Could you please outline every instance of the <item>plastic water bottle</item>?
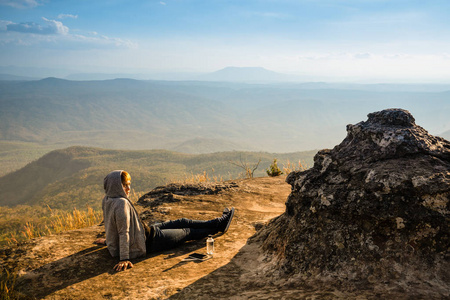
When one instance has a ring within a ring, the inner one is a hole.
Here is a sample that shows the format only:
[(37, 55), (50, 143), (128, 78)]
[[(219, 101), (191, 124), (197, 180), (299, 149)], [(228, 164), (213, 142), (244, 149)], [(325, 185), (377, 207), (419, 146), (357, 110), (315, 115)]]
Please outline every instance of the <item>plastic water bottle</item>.
[(209, 235), (207, 240), (206, 242), (207, 250), (207, 254), (209, 255), (213, 255), (214, 253), (214, 240), (212, 236), (213, 235)]

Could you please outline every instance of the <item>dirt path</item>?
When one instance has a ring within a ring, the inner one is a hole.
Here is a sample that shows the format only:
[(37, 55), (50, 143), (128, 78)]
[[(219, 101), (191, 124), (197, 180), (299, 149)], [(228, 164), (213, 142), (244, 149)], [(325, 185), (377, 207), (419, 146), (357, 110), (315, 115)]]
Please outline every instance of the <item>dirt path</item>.
[(215, 195), (180, 196), (181, 201), (174, 203), (165, 203), (154, 210), (152, 215), (164, 220), (186, 217), (197, 219), (207, 219), (219, 216), (223, 208), (232, 206), (236, 207), (236, 214), (228, 233), (215, 239), (216, 253), (212, 259), (200, 263), (182, 261), (191, 252), (205, 252), (205, 242), (192, 242), (173, 250), (154, 254), (135, 262), (135, 267), (124, 272), (112, 273), (112, 268), (116, 261), (109, 256), (106, 248), (93, 245), (92, 241), (103, 232), (104, 227), (98, 226), (63, 233), (34, 240), (24, 245), (4, 250), (0, 254), (0, 262), (10, 268), (15, 267), (19, 275), (17, 287), (26, 296), (48, 299), (191, 299), (229, 298), (231, 297), (264, 299), (264, 293), (269, 299), (276, 290), (268, 290), (257, 293), (250, 291), (241, 291), (239, 287), (246, 279), (241, 276), (252, 271), (258, 263), (255, 259), (256, 246), (246, 245), (247, 239), (255, 233), (255, 228), (284, 212), (284, 204), (290, 191), (290, 186), (284, 182), (284, 178), (258, 178), (251, 180), (236, 180), (238, 186)]

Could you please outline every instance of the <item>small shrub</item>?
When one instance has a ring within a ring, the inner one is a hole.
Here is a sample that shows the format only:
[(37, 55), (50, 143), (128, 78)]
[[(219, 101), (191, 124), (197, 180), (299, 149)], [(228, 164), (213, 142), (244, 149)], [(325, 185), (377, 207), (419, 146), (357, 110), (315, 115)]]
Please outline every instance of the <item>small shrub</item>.
[(267, 172), (268, 176), (273, 177), (279, 176), (283, 174), (283, 173), (279, 167), (278, 167), (277, 163), (277, 159), (274, 159), (273, 163), (272, 163), (268, 169), (266, 169), (266, 174)]

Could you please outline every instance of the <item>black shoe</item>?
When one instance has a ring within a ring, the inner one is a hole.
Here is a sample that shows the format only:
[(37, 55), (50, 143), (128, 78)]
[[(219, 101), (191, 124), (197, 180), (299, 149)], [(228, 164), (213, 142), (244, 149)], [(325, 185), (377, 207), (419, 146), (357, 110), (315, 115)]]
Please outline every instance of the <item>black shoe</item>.
[(222, 216), (223, 220), (221, 220), (221, 224), (219, 226), (219, 232), (222, 232), (222, 234), (226, 233), (228, 230), (234, 215), (235, 209), (233, 206), (226, 214), (224, 209), (224, 215)]

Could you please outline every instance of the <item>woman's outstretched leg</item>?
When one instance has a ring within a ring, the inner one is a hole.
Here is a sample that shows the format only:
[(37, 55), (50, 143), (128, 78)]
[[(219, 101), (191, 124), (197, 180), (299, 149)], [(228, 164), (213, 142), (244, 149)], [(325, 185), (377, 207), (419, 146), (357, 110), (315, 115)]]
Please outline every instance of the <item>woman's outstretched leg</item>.
[(199, 229), (204, 228), (210, 228), (214, 229), (214, 228), (218, 227), (219, 222), (219, 218), (217, 218), (210, 220), (205, 221), (201, 220), (195, 220), (184, 218), (180, 218), (182, 219), (173, 220), (155, 224), (153, 226), (157, 227), (161, 229), (174, 229), (191, 228), (195, 228)]
[(234, 207), (230, 210), (226, 210), (222, 216), (222, 217), (207, 221), (193, 220), (184, 218), (172, 221), (163, 222), (152, 226), (154, 231), (153, 236), (147, 245), (148, 247), (147, 251), (153, 252), (167, 250), (178, 246), (188, 241), (202, 239), (210, 235), (218, 233), (219, 231), (224, 232), (227, 230), (234, 214)]
[(152, 241), (150, 250), (151, 252), (162, 251), (174, 248), (181, 245), (187, 241), (196, 240), (200, 240), (207, 237), (207, 236), (215, 233), (209, 229), (195, 229), (191, 228), (173, 229), (165, 229), (155, 228), (155, 233)]
[(230, 209), (232, 210), (225, 209), (223, 214), (221, 217), (210, 220), (205, 221), (201, 220), (195, 220), (184, 218), (179, 219), (156, 224), (152, 225), (161, 229), (178, 229), (187, 228), (200, 229), (204, 229), (217, 230), (213, 234), (223, 230), (233, 216), (234, 212), (234, 208)]

